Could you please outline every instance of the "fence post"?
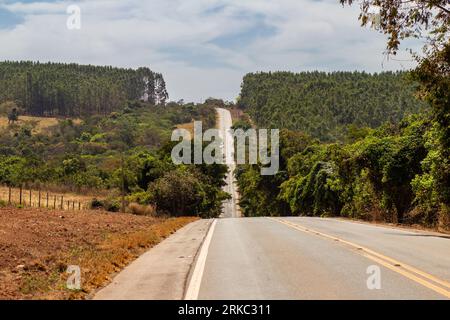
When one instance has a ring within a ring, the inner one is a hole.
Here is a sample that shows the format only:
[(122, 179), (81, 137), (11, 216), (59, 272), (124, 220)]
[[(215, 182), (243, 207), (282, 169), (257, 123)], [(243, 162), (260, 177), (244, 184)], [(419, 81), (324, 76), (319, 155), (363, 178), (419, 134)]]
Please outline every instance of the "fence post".
[(75, 210), (75, 201), (73, 201), (72, 206), (72, 210)]
[(32, 207), (32, 191), (30, 187), (29, 194), (29, 206)]
[(54, 199), (53, 209), (56, 209), (56, 206), (57, 198), (55, 194)]
[(20, 196), (20, 201), (19, 202), (21, 206), (22, 204), (22, 194), (23, 188), (22, 190), (22, 185), (20, 187), (20, 192), (19, 190), (20, 194), (19, 198)]
[(39, 188), (38, 195), (38, 208), (42, 207), (41, 206), (41, 191)]
[(47, 191), (46, 198), (46, 207), (49, 208), (49, 194)]
[(78, 210), (81, 210), (81, 202), (79, 202), (78, 205)]
[(70, 210), (70, 202), (71, 201), (67, 200), (67, 210)]
[(64, 210), (64, 203), (63, 205), (64, 201), (63, 202), (64, 197), (62, 195), (61, 198), (61, 210)]
[(9, 185), (8, 198), (8, 204), (11, 205), (11, 195), (12, 193), (11, 188)]

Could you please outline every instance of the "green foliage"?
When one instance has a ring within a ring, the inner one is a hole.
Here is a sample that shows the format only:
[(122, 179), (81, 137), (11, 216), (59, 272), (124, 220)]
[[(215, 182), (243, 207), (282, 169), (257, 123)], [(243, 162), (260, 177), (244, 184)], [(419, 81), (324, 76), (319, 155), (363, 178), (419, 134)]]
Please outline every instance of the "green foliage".
[(37, 174), (33, 170), (33, 161), (28, 161), (23, 158), (15, 156), (0, 156), (0, 182), (12, 186), (18, 186), (29, 180), (37, 178)]
[[(414, 186), (418, 193), (416, 200), (419, 205), (426, 213), (423, 218), (427, 220), (438, 220), (439, 225), (450, 226), (450, 106), (450, 43), (447, 37), (447, 43), (437, 49), (421, 60), (419, 66), (415, 71), (414, 75), (421, 82), (421, 88), (420, 92), (424, 99), (432, 106), (433, 118), (433, 129), (427, 137), (427, 146), (429, 153), (425, 161), (423, 162), (424, 172), (423, 176), (414, 181)], [(439, 210), (440, 214), (436, 219), (433, 213)]]
[(280, 183), (285, 179), (283, 172), (275, 176), (260, 176), (261, 169), (259, 165), (241, 165), (236, 169), (236, 174), (240, 195), (239, 205), (244, 216), (272, 216), (283, 215), (289, 211), (288, 205), (278, 199), (277, 198)]
[(418, 112), (424, 104), (412, 97), (418, 85), (407, 81), (405, 73), (384, 72), (377, 74), (370, 74), (363, 72), (339, 72), (327, 73), (315, 71), (296, 74), (288, 72), (263, 73), (247, 74), (244, 79), (239, 102), (239, 106), (248, 112), (257, 125), (262, 128), (283, 128), (302, 131), (314, 137), (324, 141), (330, 141), (341, 140), (345, 136), (346, 126), (352, 124), (358, 127), (377, 127), (387, 120), (395, 124), (400, 121), (405, 114)]
[(284, 200), (289, 203), (291, 209), (293, 214), (298, 214), (319, 216), (331, 214), (335, 215), (339, 214), (341, 207), (339, 199), (340, 184), (339, 177), (335, 163), (329, 162), (323, 162), (319, 161), (314, 166), (309, 174), (303, 177), (298, 177), (292, 181), (289, 180), (281, 185), (282, 192), (280, 193), (279, 198)]
[(441, 155), (434, 148), (437, 142), (436, 129), (428, 114), (408, 116), (397, 125), (381, 127), (367, 132), (364, 137), (353, 143), (347, 144), (324, 144), (307, 136), (285, 130), (281, 135), (280, 151), (283, 165), (279, 174), (274, 177), (262, 177), (257, 166), (240, 166), (236, 174), (241, 195), (241, 206), (245, 215), (253, 216), (272, 215), (341, 216), (356, 218), (371, 219), (405, 223), (421, 223), (429, 225), (437, 225), (441, 210), (432, 171), (442, 160)]

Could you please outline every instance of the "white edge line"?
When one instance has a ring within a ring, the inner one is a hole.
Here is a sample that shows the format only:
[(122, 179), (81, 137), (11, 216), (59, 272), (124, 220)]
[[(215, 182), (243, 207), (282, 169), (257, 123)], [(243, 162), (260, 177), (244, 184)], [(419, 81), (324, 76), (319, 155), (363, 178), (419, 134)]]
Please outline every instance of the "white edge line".
[(203, 243), (196, 262), (189, 284), (185, 295), (184, 300), (197, 300), (199, 294), (200, 288), (205, 266), (210, 244), (217, 220), (218, 219), (214, 219), (209, 230), (207, 235)]

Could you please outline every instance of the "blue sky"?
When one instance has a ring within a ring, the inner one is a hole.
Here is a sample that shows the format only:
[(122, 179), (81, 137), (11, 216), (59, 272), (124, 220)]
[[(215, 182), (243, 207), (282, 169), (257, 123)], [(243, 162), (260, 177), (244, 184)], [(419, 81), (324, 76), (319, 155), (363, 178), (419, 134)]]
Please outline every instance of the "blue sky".
[[(233, 100), (239, 93), (242, 78), (247, 72), (287, 70), (297, 72), (307, 70), (363, 70), (371, 72), (412, 68), (413, 62), (404, 50), (395, 60), (384, 57), (385, 37), (368, 28), (361, 28), (357, 19), (359, 11), (357, 6), (344, 8), (335, 0), (121, 0), (81, 0), (68, 1), (0, 0), (0, 60), (31, 60), (81, 63), (133, 67), (146, 66), (164, 74), (172, 100), (201, 101), (210, 96)], [(74, 4), (81, 8), (81, 30), (67, 30), (66, 23), (68, 18), (67, 7)], [(418, 49), (418, 43), (409, 43), (408, 48)]]

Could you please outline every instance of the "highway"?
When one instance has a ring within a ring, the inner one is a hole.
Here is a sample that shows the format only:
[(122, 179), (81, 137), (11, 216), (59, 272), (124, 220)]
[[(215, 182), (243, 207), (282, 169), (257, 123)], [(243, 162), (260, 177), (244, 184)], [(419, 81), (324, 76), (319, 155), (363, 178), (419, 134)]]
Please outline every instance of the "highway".
[(218, 124), (224, 143), (225, 155), (229, 169), (225, 190), (232, 195), (232, 199), (224, 204), (223, 213), (220, 219), (200, 220), (183, 228), (135, 261), (117, 276), (112, 283), (97, 294), (94, 299), (162, 299), (211, 300), (284, 299), (288, 300), (331, 299), (354, 299), (358, 300), (381, 299), (450, 299), (450, 236), (445, 234), (327, 218), (295, 217), (271, 218), (240, 218), (238, 207), (238, 193), (232, 173), (235, 167), (232, 155), (234, 146), (228, 130), (232, 122), (230, 112), (224, 109), (218, 109), (219, 120)]
[(231, 195), (231, 199), (225, 202), (223, 208), (222, 218), (233, 218), (240, 217), (240, 212), (238, 206), (238, 194), (236, 184), (234, 177), (234, 171), (236, 167), (234, 159), (234, 142), (233, 137), (230, 131), (232, 126), (232, 119), (230, 111), (222, 108), (217, 108), (218, 118), (218, 128), (220, 131), (220, 136), (223, 141), (223, 145), (225, 162), (228, 166), (229, 170), (228, 174), (226, 178), (226, 184), (223, 190)]
[[(243, 218), (217, 220), (209, 243), (204, 243), (208, 248), (197, 296), (188, 296), (192, 299), (375, 299), (450, 299), (450, 239), (440, 234), (410, 231), (331, 219), (307, 218)], [(373, 268), (378, 271), (377, 286), (373, 287)]]

